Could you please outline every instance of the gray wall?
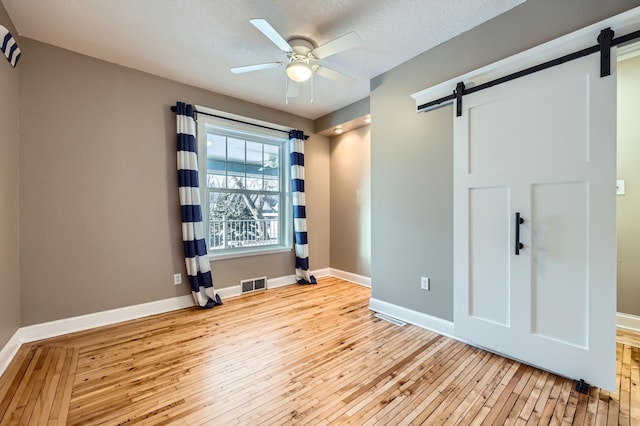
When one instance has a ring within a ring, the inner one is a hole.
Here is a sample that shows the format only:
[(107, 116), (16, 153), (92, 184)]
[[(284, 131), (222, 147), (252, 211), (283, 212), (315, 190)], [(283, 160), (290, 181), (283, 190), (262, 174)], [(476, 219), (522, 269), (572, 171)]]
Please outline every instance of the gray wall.
[(370, 142), (370, 126), (365, 126), (342, 134), (331, 139), (331, 171), (330, 175), (331, 225), (330, 263), (332, 268), (369, 277), (371, 273), (371, 223)]
[[(361, 118), (370, 113), (370, 99), (367, 97), (344, 107), (338, 110), (325, 115), (316, 119), (314, 123), (315, 132), (318, 133), (322, 132), (328, 129), (332, 129), (338, 125), (342, 125), (346, 130), (351, 130), (357, 126), (362, 126), (361, 122), (355, 123), (351, 122), (355, 119)], [(347, 129), (346, 128), (350, 125), (354, 127)]]
[[(371, 126), (372, 188), (372, 297), (448, 320), (453, 320), (452, 195), (452, 111), (451, 106), (423, 114), (417, 114), (410, 94), (599, 21), (639, 5), (640, 1), (618, 0), (529, 0), (505, 13), (373, 79), (371, 83), (371, 114), (374, 119)], [(431, 277), (431, 291), (419, 290), (419, 278), (422, 274)]]
[[(301, 129), (310, 135), (313, 131), (313, 121), (220, 95), (84, 56), (32, 40), (24, 40), (21, 67), (20, 118), (21, 194), (20, 211), (22, 326), (188, 294), (187, 285), (173, 286), (172, 273), (184, 271), (175, 160), (175, 116), (168, 108), (178, 100), (184, 101)], [(329, 139), (312, 135), (306, 145), (307, 202), (311, 268), (316, 269), (329, 267)], [(236, 286), (241, 278), (266, 275), (270, 278), (291, 275), (294, 270), (294, 252), (212, 262), (215, 287)], [(15, 158), (13, 139), (2, 145)], [(17, 100), (5, 101), (1, 105), (10, 110)], [(13, 272), (6, 280), (17, 284), (17, 275)], [(12, 295), (9, 304), (16, 310), (17, 296)], [(15, 228), (15, 217), (8, 218), (8, 227)], [(10, 202), (16, 197), (13, 190), (7, 196)], [(15, 239), (15, 234), (9, 233), (8, 240)], [(9, 253), (11, 263), (16, 253)], [(12, 318), (9, 329), (15, 326)]]
[[(12, 68), (4, 56), (0, 54), (0, 210), (0, 349), (7, 343), (20, 326), (20, 283), (18, 241), (18, 208), (19, 204), (18, 191), (18, 135), (19, 69), (21, 62), (18, 63), (18, 68)], [(21, 48), (22, 44), (4, 8), (0, 3), (0, 24), (6, 27), (18, 41)]]
[(617, 233), (618, 255), (618, 291), (617, 296), (618, 312), (636, 315), (640, 316), (640, 248), (640, 182), (640, 125), (638, 121), (638, 113), (640, 109), (640, 56), (618, 63), (618, 164), (617, 179), (625, 179), (626, 195), (617, 197)]

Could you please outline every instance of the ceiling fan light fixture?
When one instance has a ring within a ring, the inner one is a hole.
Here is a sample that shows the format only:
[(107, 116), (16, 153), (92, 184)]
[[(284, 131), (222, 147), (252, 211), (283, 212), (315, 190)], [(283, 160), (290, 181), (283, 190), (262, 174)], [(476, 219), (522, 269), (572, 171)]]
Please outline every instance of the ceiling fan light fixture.
[(287, 76), (292, 80), (298, 82), (302, 82), (306, 81), (310, 79), (312, 74), (312, 70), (310, 66), (303, 62), (293, 62), (287, 65), (286, 72)]

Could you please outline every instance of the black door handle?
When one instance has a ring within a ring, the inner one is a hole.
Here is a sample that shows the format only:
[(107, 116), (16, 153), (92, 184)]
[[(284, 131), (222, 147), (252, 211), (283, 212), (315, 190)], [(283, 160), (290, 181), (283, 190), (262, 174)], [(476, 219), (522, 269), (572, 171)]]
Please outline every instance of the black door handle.
[(520, 242), (520, 225), (524, 223), (525, 221), (524, 219), (520, 217), (520, 212), (516, 212), (515, 215), (515, 255), (519, 255), (520, 253), (520, 249), (524, 249), (524, 244)]

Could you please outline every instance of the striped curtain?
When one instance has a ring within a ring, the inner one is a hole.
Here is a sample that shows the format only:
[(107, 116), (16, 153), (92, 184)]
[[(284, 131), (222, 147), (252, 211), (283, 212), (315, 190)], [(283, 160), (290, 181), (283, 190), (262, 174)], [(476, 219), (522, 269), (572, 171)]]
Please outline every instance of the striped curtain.
[(6, 27), (0, 25), (0, 49), (11, 65), (13, 67), (15, 67), (21, 55), (21, 52), (15, 40)]
[(307, 231), (306, 210), (304, 180), (304, 135), (302, 131), (298, 130), (293, 130), (289, 132), (290, 148), (290, 156), (292, 187), (292, 196), (295, 242), (296, 264), (295, 276), (298, 284), (317, 284), (316, 278), (309, 273), (309, 261)]
[(181, 209), (183, 242), (187, 275), (195, 302), (199, 307), (208, 308), (222, 304), (220, 297), (214, 292), (212, 275), (208, 258), (203, 226), (199, 187), (197, 147), (195, 132), (195, 117), (192, 105), (178, 102), (176, 106), (177, 128), (177, 159), (179, 194)]

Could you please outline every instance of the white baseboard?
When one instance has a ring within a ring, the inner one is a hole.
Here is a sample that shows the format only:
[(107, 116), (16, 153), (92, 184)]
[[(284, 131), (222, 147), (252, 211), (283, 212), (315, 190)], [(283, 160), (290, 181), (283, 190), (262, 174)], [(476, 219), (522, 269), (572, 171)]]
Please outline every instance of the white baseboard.
[(30, 342), (88, 329), (107, 325), (157, 314), (194, 306), (194, 298), (190, 295), (186, 295), (177, 297), (105, 311), (37, 324), (21, 328), (21, 339), (22, 343)]
[[(296, 283), (295, 275), (290, 275), (288, 276), (275, 278), (271, 279), (267, 279), (266, 289), (271, 289), (291, 285)], [(242, 295), (242, 289), (240, 285), (236, 285), (220, 288), (221, 289), (216, 289), (216, 293), (222, 298), (223, 302), (227, 299), (236, 297)]]
[[(293, 285), (297, 283), (296, 281), (295, 274), (291, 274), (286, 276), (268, 279), (267, 282), (266, 289), (272, 289), (285, 286)], [(242, 295), (241, 286), (237, 284), (236, 286), (232, 286), (216, 289), (216, 293), (224, 300)], [(312, 271), (311, 270), (311, 275), (318, 277), (330, 276), (330, 268), (324, 268)]]
[(215, 291), (221, 298), (223, 302), (227, 299), (235, 297), (240, 295), (241, 293), (241, 288), (240, 284), (235, 286), (225, 287), (224, 288), (216, 289)]
[(311, 275), (315, 276), (316, 278), (320, 278), (330, 276), (332, 275), (332, 268), (323, 268), (317, 270), (311, 271)]
[(616, 315), (616, 326), (619, 328), (635, 331), (636, 332), (640, 332), (640, 316), (637, 316), (618, 312)]
[(462, 340), (455, 336), (453, 322), (396, 305), (376, 299), (371, 298), (369, 304), (369, 309), (373, 311), (387, 315), (428, 330), (459, 340)]
[(20, 348), (22, 344), (21, 335), (21, 331), (19, 328), (0, 351), (0, 376), (2, 375)]
[(267, 289), (271, 289), (285, 286), (294, 284), (298, 283), (296, 281), (295, 274), (292, 274), (287, 276), (269, 279), (267, 281)]
[(330, 275), (347, 281), (361, 285), (366, 287), (371, 288), (371, 278), (353, 273), (348, 272), (333, 268), (332, 267), (327, 275)]

